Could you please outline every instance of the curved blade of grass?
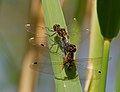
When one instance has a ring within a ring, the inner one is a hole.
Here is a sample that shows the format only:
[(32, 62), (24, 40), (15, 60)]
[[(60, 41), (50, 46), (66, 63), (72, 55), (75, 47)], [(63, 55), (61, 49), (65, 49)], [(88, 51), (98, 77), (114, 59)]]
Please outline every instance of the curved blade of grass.
[[(89, 11), (91, 11), (90, 22), (90, 32), (91, 30), (90, 34), (91, 32), (90, 37), (89, 52), (89, 58), (94, 58), (103, 56), (102, 55), (102, 37), (100, 33), (100, 30), (97, 18), (96, 5), (96, 0), (95, 0), (91, 2), (89, 2), (90, 7), (91, 6), (92, 6)], [(93, 74), (92, 70), (91, 73), (90, 71), (86, 77), (92, 78), (90, 79), (92, 80), (86, 80), (84, 91), (87, 92), (99, 92), (100, 88), (99, 90), (99, 84), (100, 80), (96, 80), (92, 79), (93, 75)], [(94, 67), (98, 69), (100, 68), (97, 66), (96, 67), (93, 61), (92, 66), (93, 67)], [(91, 65), (91, 63), (90, 65), (88, 60), (88, 66)]]
[[(61, 7), (59, 2), (59, 0), (42, 0), (43, 10), (44, 10), (44, 18), (45, 18), (45, 23), (47, 27), (52, 27), (54, 24), (58, 23), (59, 24), (61, 25), (61, 27), (65, 27), (67, 25), (65, 23), (64, 17), (62, 12)], [(79, 81), (72, 82), (72, 81), (68, 80), (69, 81), (57, 80), (57, 78), (55, 78), (55, 86), (56, 86), (56, 92), (74, 92), (75, 91), (75, 92), (82, 92), (81, 86)], [(58, 56), (58, 57), (54, 57), (54, 55), (52, 53), (50, 53), (51, 59), (52, 62), (59, 62), (60, 61), (60, 62), (63, 62), (63, 58)], [(64, 73), (64, 71), (61, 73), (60, 74), (54, 75), (60, 78), (64, 78), (64, 76), (66, 76), (66, 74)], [(54, 67), (54, 65), (52, 66), (53, 67), (53, 71), (60, 71), (62, 67)], [(62, 54), (62, 53), (60, 49), (58, 51), (59, 53)], [(58, 61), (58, 59), (57, 59), (59, 57), (61, 59)], [(57, 49), (53, 46), (53, 48), (52, 49)], [(50, 38), (54, 39), (53, 37)], [(49, 44), (49, 43), (48, 43)]]

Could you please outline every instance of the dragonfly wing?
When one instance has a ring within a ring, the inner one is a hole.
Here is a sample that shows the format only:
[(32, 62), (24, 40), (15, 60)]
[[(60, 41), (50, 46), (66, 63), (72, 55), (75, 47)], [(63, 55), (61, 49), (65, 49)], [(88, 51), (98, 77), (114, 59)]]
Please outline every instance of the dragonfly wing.
[[(62, 66), (62, 62), (60, 62), (60, 61), (62, 57), (63, 56), (57, 53), (52, 53), (52, 56), (57, 57), (57, 60), (53, 62), (51, 62), (50, 54), (49, 53), (49, 49), (47, 47), (43, 47), (39, 46), (39, 49), (41, 53), (40, 53), (38, 57), (34, 58), (32, 63), (30, 64), (30, 68), (41, 73), (50, 74), (50, 75), (57, 74), (61, 72), (62, 72)], [(57, 69), (57, 68), (61, 68), (61, 69), (58, 70), (60, 71), (54, 71), (53, 73), (53, 67)]]
[[(77, 65), (80, 66), (84, 67), (85, 69), (86, 67), (89, 68), (91, 67), (86, 65), (89, 63), (90, 64), (94, 64), (96, 66), (101, 66), (101, 60), (104, 58), (100, 57), (95, 57), (97, 58), (82, 58), (76, 59)], [(95, 69), (95, 68), (94, 67), (94, 69)]]
[[(42, 37), (49, 36), (50, 37), (55, 34), (55, 32), (52, 28), (48, 27), (40, 26), (35, 27), (31, 24), (29, 23), (28, 22), (25, 26), (27, 32), (32, 34), (36, 36), (37, 37), (41, 37), (42, 34)], [(35, 31), (38, 30), (39, 32)], [(40, 33), (40, 36), (39, 34)]]
[[(37, 31), (33, 29), (34, 27), (32, 25), (28, 24), (24, 25), (26, 26), (27, 33), (28, 32), (35, 35), (35, 36), (29, 39), (29, 43), (38, 51), (38, 50), (43, 53), (39, 53), (39, 54), (40, 55), (34, 58), (32, 63), (30, 64), (30, 68), (36, 71), (39, 71), (41, 73), (49, 74), (53, 75), (55, 73), (56, 74), (62, 71), (63, 70), (59, 71), (55, 71), (53, 72), (52, 66), (53, 67), (62, 68), (62, 64), (61, 63), (57, 63), (59, 62), (59, 58), (63, 58), (62, 57), (61, 55), (56, 52), (50, 52), (52, 51), (48, 48), (51, 47), (54, 42), (49, 35), (50, 34), (47, 34), (46, 30), (50, 30), (49, 29), (48, 27), (44, 27), (38, 26), (38, 30), (41, 32), (42, 36), (40, 34), (40, 36), (35, 32)], [(52, 62), (51, 64), (51, 59), (49, 53), (52, 53), (52, 56), (58, 57), (58, 60), (57, 58), (56, 62)], [(49, 47), (48, 45), (47, 43), (49, 43)], [(51, 33), (53, 32), (51, 31), (50, 31)]]
[[(57, 41), (54, 39), (59, 38), (57, 35), (54, 34), (56, 34), (53, 30), (48, 27), (44, 27), (38, 26), (38, 30), (40, 31), (41, 35), (37, 34), (33, 28), (32, 25), (28, 24), (24, 25), (26, 26), (27, 33), (28, 32), (35, 35), (35, 36), (30, 38), (29, 41), (29, 43), (33, 45), (33, 46), (37, 46), (37, 47), (41, 46), (48, 47), (53, 51), (51, 52), (58, 52), (56, 51), (60, 48), (60, 44), (59, 46), (60, 42), (59, 44), (57, 39)], [(49, 43), (49, 47), (48, 44), (47, 43)], [(53, 47), (54, 45), (54, 49)]]
[[(105, 58), (101, 57), (98, 57), (94, 58), (79, 58), (74, 61), (76, 62), (78, 66), (81, 66), (85, 68), (88, 67), (86, 68), (91, 68), (91, 66), (87, 66), (88, 64), (91, 65), (98, 66), (96, 67), (101, 66), (98, 68), (101, 68), (102, 62), (102, 60)], [(113, 58), (109, 57), (109, 61), (110, 60)], [(96, 68), (94, 67), (94, 69), (98, 69)]]
[(80, 79), (81, 80), (90, 80), (92, 78), (90, 77), (89, 76), (87, 77), (86, 78), (87, 74), (92, 74), (92, 77), (95, 81), (96, 80), (100, 79), (101, 75), (101, 71), (99, 70), (92, 69), (88, 68), (85, 69), (82, 67), (77, 66), (78, 72)]
[[(59, 63), (55, 62), (52, 64), (52, 62), (46, 62), (34, 61), (36, 62), (32, 62), (30, 65), (30, 68), (34, 70), (34, 71), (38, 71), (38, 72), (52, 75), (61, 73), (62, 71), (62, 64), (57, 64)], [(53, 73), (53, 67), (60, 68), (61, 68), (60, 71), (54, 71)]]
[(69, 40), (72, 44), (79, 45), (79, 43), (83, 43), (85, 40), (89, 38), (89, 36), (90, 32), (88, 28), (81, 29), (79, 24), (75, 18), (74, 18), (72, 22), (64, 28), (68, 30), (69, 38)]
[[(77, 60), (77, 65), (78, 73), (80, 77), (81, 80), (86, 80), (84, 79), (89, 80), (91, 79), (91, 77), (86, 77), (87, 74), (92, 74), (92, 78), (95, 80), (98, 80), (100, 78), (101, 74), (101, 63), (102, 57), (98, 57), (96, 58), (82, 58)], [(89, 65), (88, 67), (88, 63), (89, 61)], [(94, 66), (96, 67), (93, 67)]]
[[(103, 57), (99, 57), (95, 58), (80, 58), (76, 60), (77, 64), (76, 63), (77, 68), (80, 78), (80, 79), (84, 79), (88, 80), (90, 79), (89, 75), (87, 78), (86, 75), (88, 74), (92, 74), (92, 78), (95, 80), (96, 80), (100, 79), (101, 75), (101, 73), (102, 61)], [(111, 60), (111, 57), (108, 59)]]
[(34, 35), (38, 35), (36, 32), (36, 30), (39, 30), (43, 36), (43, 32), (45, 36), (46, 34), (46, 27), (39, 26), (39, 28), (37, 25), (36, 29), (32, 24), (28, 23), (25, 25), (25, 27), (27, 32), (28, 32)]
[(40, 37), (38, 38), (32, 37), (29, 39), (29, 43), (34, 46), (41, 46), (46, 47), (44, 46), (48, 47), (47, 40), (46, 42), (47, 38), (48, 37)]
[[(61, 46), (58, 44), (54, 42), (55, 41), (47, 37), (39, 37), (39, 40), (38, 38), (36, 39), (33, 37), (29, 39), (29, 43), (34, 47), (41, 49), (42, 47), (44, 49), (45, 47), (48, 51), (48, 52), (56, 54), (59, 54), (58, 50), (61, 49)], [(49, 42), (49, 47), (48, 45)], [(37, 41), (38, 41), (38, 42), (37, 43)]]
[(54, 75), (53, 69), (52, 68), (52, 64), (50, 63), (43, 63), (36, 61), (35, 61), (30, 64), (30, 68), (34, 70), (34, 71), (38, 71), (38, 72), (47, 74)]

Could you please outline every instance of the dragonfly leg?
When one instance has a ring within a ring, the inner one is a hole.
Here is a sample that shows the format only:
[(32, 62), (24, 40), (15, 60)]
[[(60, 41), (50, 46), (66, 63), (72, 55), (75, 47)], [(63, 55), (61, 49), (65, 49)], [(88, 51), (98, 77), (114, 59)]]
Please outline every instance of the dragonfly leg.
[(50, 27), (45, 27), (48, 31), (52, 32), (56, 32), (55, 31), (49, 28)]
[(51, 35), (47, 33), (44, 33), (50, 37), (54, 36), (56, 33), (51, 34)]
[(60, 46), (58, 45), (57, 44), (56, 54), (58, 51)]
[(58, 45), (55, 43), (51, 45), (50, 50), (54, 47), (53, 46), (57, 45), (57, 48), (55, 52), (53, 53), (57, 53), (59, 49), (59, 45)]
[(51, 34), (53, 35), (48, 35), (51, 37), (55, 35), (56, 33)]
[(54, 46), (58, 44), (55, 43), (53, 43), (50, 48), (50, 51), (53, 47)]

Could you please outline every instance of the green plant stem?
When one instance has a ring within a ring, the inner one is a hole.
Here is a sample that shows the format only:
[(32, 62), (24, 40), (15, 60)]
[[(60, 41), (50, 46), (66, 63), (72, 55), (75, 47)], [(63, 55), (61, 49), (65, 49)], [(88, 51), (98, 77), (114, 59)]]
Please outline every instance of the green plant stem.
[[(119, 73), (120, 67), (120, 61), (119, 63), (120, 59), (120, 56), (119, 58), (120, 53), (120, 51), (117, 56), (118, 57), (117, 64), (117, 70), (115, 71), (117, 71), (116, 84), (115, 88), (115, 92), (120, 92), (120, 86), (119, 88), (120, 84), (120, 71)], [(119, 48), (119, 50), (120, 50), (120, 49)]]
[(104, 40), (104, 45), (103, 58), (102, 64), (101, 77), (100, 88), (100, 92), (105, 92), (106, 86), (107, 72), (108, 65), (109, 57), (110, 44), (110, 40)]
[[(92, 58), (97, 58), (102, 56), (103, 39), (100, 33), (100, 30), (97, 16), (96, 7), (96, 0), (91, 0), (93, 1), (88, 1), (88, 6), (90, 6), (87, 11), (90, 11), (90, 14), (88, 13), (90, 17), (90, 35), (89, 50), (89, 56), (87, 57)], [(93, 72), (88, 72), (87, 76), (85, 76), (91, 78), (88, 80), (86, 80), (84, 91), (85, 92), (99, 92), (99, 84), (100, 80), (98, 79), (96, 79), (92, 78), (94, 74)], [(101, 58), (100, 60), (93, 60), (90, 64), (88, 60), (88, 66), (91, 66), (91, 63), (95, 69), (100, 69), (101, 62)], [(98, 62), (98, 64), (94, 64), (97, 62)]]

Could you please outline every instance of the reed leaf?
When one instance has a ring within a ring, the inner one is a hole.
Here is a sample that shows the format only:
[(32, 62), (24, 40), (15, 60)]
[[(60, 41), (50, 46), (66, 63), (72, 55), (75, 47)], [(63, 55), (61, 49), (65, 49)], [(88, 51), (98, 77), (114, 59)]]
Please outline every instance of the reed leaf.
[[(44, 13), (45, 23), (47, 27), (51, 27), (55, 24), (60, 24), (61, 27), (66, 27), (66, 25), (63, 13), (61, 7), (59, 0), (42, 0), (43, 9)], [(74, 81), (74, 82), (70, 80), (66, 81), (64, 81), (64, 78), (66, 75), (64, 71), (64, 70), (59, 74), (55, 74), (55, 85), (56, 91), (54, 92), (82, 92), (81, 86), (79, 80)], [(53, 53), (50, 53), (51, 61), (53, 62), (63, 62), (63, 58), (61, 55), (61, 57), (59, 56), (55, 57)], [(53, 65), (52, 65), (54, 73), (55, 72), (59, 71), (58, 72), (62, 69), (62, 65), (61, 67), (56, 67)], [(62, 52), (60, 48), (58, 51), (58, 54), (59, 52), (62, 56)], [(54, 45), (52, 49), (55, 50), (56, 48), (55, 49)], [(52, 36), (51, 39), (54, 39)], [(50, 44), (49, 41), (48, 44)], [(59, 61), (58, 60), (59, 57)]]

